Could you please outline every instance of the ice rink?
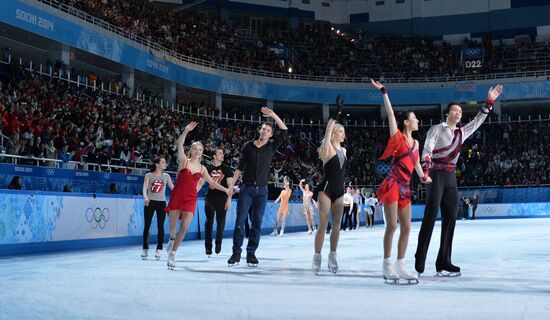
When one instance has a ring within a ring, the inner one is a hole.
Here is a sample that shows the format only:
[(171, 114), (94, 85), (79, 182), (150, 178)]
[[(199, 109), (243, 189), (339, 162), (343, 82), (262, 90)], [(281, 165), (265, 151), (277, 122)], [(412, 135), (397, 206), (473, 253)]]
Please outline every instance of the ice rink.
[[(453, 262), (462, 268), (462, 276), (457, 278), (435, 278), (435, 260), (439, 243), (440, 223), (436, 223), (426, 267), (418, 285), (386, 285), (382, 278), (382, 244), (383, 226), (342, 233), (338, 253), (339, 271), (335, 276), (327, 271), (328, 236), (325, 240), (321, 275), (315, 276), (311, 270), (314, 237), (304, 232), (287, 234), (283, 237), (263, 236), (257, 253), (260, 263), (259, 268), (249, 268), (241, 259), (241, 265), (229, 268), (226, 262), (231, 252), (231, 239), (225, 239), (221, 255), (206, 258), (202, 241), (185, 241), (176, 256), (177, 266), (173, 272), (166, 269), (166, 253), (159, 262), (152, 259), (143, 262), (140, 257), (141, 247), (137, 246), (0, 258), (0, 319), (502, 319), (550, 319), (550, 218), (457, 221), (453, 251)], [(406, 260), (409, 268), (414, 270), (414, 254), (420, 222), (414, 222)]]

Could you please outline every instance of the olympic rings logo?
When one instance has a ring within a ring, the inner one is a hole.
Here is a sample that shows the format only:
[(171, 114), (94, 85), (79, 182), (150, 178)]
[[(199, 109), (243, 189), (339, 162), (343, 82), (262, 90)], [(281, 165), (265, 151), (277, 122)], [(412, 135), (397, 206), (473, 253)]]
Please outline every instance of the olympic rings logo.
[(99, 227), (100, 229), (104, 229), (107, 223), (110, 219), (110, 212), (108, 208), (104, 208), (102, 209), (98, 207), (94, 209), (90, 207), (86, 210), (86, 219), (90, 224), (91, 228), (95, 230)]
[(481, 54), (481, 49), (479, 48), (468, 48), (464, 50), (464, 53), (469, 56), (476, 56)]
[(376, 93), (369, 93), (368, 96), (369, 100), (374, 101), (381, 101), (382, 99), (380, 98), (380, 94)]
[(48, 174), (46, 175), (53, 176), (55, 172), (55, 170), (53, 169), (47, 169), (46, 173)]
[(489, 207), (485, 207), (484, 210), (485, 212), (489, 213), (493, 214), (491, 213), (495, 213), (496, 209), (496, 208), (491, 206)]

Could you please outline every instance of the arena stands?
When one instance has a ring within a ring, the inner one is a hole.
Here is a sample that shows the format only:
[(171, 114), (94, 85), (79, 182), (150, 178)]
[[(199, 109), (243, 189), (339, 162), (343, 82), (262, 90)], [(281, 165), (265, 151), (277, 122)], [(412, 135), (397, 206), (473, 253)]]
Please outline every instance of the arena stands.
[[(185, 114), (147, 102), (67, 84), (60, 79), (40, 76), (26, 70), (20, 65), (13, 63), (8, 66), (10, 76), (2, 80), (0, 95), (1, 132), (5, 137), (3, 145), (7, 154), (25, 156), (19, 163), (35, 165), (54, 166), (59, 165), (51, 161), (36, 161), (32, 158), (62, 159), (61, 166), (70, 160), (82, 163), (77, 167), (82, 169), (86, 163), (92, 163), (85, 167), (92, 170), (107, 170), (100, 165), (110, 164), (134, 167), (136, 162), (148, 161), (161, 154), (166, 155), (172, 172), (177, 168), (173, 157), (175, 150), (174, 144), (184, 124), (192, 118), (200, 123), (189, 140), (201, 140), (205, 146), (207, 156), (216, 146), (223, 149), (230, 164), (236, 166), (241, 145), (256, 136), (256, 128), (259, 123), (258, 114), (246, 113), (221, 118), (210, 105), (190, 103), (183, 109), (190, 111)], [(531, 185), (549, 184), (550, 171), (550, 124), (547, 120), (483, 124), (478, 135), (466, 141), (458, 170), (459, 186), (491, 186), (524, 184)], [(317, 154), (316, 147), (324, 129), (323, 125), (313, 125), (306, 121), (307, 125), (295, 125), (290, 128), (290, 138), (274, 161), (273, 183), (279, 186), (285, 174), (295, 183), (302, 178), (308, 178), (314, 185), (320, 178), (321, 164)], [(377, 185), (383, 180), (385, 165), (377, 160), (382, 151), (388, 137), (388, 129), (381, 126), (366, 126), (359, 130), (348, 129), (346, 145), (349, 151), (348, 182), (354, 185)], [(422, 143), (428, 126), (423, 126), (417, 135), (417, 139)], [(308, 139), (304, 132), (312, 133), (313, 140)], [(254, 123), (244, 120), (251, 117), (258, 120)], [(118, 171), (130, 173), (132, 169), (121, 169)], [(419, 182), (415, 178), (413, 186)]]

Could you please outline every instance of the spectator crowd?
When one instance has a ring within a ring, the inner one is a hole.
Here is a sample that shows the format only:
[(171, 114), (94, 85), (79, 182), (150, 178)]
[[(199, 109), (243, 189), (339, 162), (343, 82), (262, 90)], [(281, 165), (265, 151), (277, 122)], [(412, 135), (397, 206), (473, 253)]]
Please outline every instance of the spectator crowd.
[[(9, 67), (9, 76), (0, 81), (0, 130), (5, 137), (3, 147), (7, 154), (25, 156), (28, 164), (37, 164), (32, 158), (60, 159), (62, 168), (69, 161), (92, 164), (90, 168), (96, 170), (104, 170), (101, 165), (111, 164), (132, 167), (138, 162), (151, 160), (159, 155), (166, 155), (170, 170), (175, 170), (175, 142), (185, 124), (192, 118), (200, 123), (190, 137), (190, 141), (201, 140), (205, 146), (206, 156), (217, 147), (224, 149), (226, 162), (235, 167), (238, 162), (240, 149), (244, 142), (256, 138), (258, 123), (235, 121), (213, 117), (214, 109), (206, 104), (188, 103), (188, 109), (201, 110), (194, 115), (184, 114), (146, 102), (134, 100), (123, 95), (111, 95), (99, 90), (94, 91), (77, 87), (55, 78), (44, 77), (28, 72), (18, 65), (12, 63)], [(496, 185), (536, 185), (549, 184), (550, 124), (547, 120), (517, 123), (484, 124), (476, 135), (465, 141), (457, 172), (459, 186)], [(316, 148), (324, 132), (324, 127), (295, 125), (290, 127), (288, 140), (275, 157), (271, 178), (273, 183), (280, 186), (285, 175), (294, 183), (304, 178), (315, 186), (321, 177), (321, 165)], [(376, 160), (382, 152), (388, 138), (388, 128), (367, 126), (363, 128), (348, 127), (346, 143), (348, 155), (347, 181), (353, 185), (378, 185), (382, 180), (388, 165)], [(422, 127), (416, 138), (423, 143), (427, 127)], [(55, 162), (43, 160), (41, 165), (56, 166)], [(120, 169), (125, 173), (132, 169)]]
[[(223, 21), (214, 15), (205, 15), (193, 10), (176, 10), (171, 6), (139, 0), (60, 0), (66, 4), (119, 27), (130, 38), (138, 36), (181, 54), (226, 66), (234, 66), (276, 72), (287, 72), (290, 65), (294, 73), (316, 76), (375, 78), (383, 79), (394, 78), (404, 79), (419, 78), (434, 80), (471, 73), (488, 73), (534, 71), (550, 67), (550, 43), (537, 43), (531, 39), (524, 39), (513, 44), (495, 43), (486, 35), (481, 42), (465, 39), (461, 45), (454, 46), (447, 42), (415, 37), (407, 37), (395, 35), (369, 36), (366, 31), (359, 29), (353, 33), (341, 32), (326, 23), (303, 27), (297, 30), (279, 29), (266, 29), (251, 35), (241, 32), (248, 26), (240, 26), (237, 22)], [(461, 50), (465, 48), (484, 48), (481, 68), (464, 69)], [(270, 45), (282, 46), (288, 50), (287, 54), (279, 55), (268, 49)]]

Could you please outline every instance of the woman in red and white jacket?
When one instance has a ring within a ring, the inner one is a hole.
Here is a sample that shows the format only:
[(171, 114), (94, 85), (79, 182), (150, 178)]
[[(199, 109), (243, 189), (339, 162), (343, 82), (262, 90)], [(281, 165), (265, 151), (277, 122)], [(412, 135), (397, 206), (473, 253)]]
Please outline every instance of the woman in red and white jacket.
[[(383, 270), (384, 279), (393, 281), (397, 281), (401, 278), (410, 282), (418, 282), (416, 273), (410, 272), (405, 268), (404, 259), (409, 239), (411, 218), (410, 180), (415, 169), (423, 183), (430, 183), (431, 179), (422, 169), (418, 156), (419, 144), (412, 136), (413, 132), (418, 130), (419, 121), (412, 111), (404, 111), (395, 116), (385, 87), (379, 82), (371, 80), (373, 86), (380, 90), (383, 96), (384, 106), (388, 115), (390, 138), (381, 159), (394, 158), (388, 176), (383, 182), (378, 191), (379, 200), (384, 206), (384, 211), (386, 222), (383, 245), (384, 249)], [(391, 256), (393, 237), (397, 228), (398, 220), (400, 225), (400, 234), (398, 242), (397, 259), (394, 266), (391, 261)]]

